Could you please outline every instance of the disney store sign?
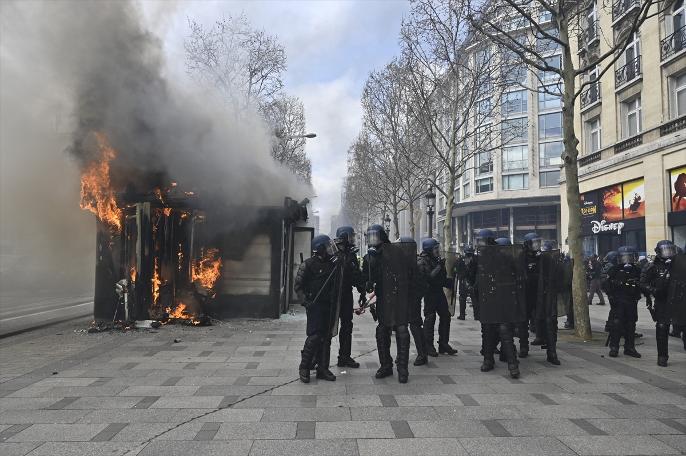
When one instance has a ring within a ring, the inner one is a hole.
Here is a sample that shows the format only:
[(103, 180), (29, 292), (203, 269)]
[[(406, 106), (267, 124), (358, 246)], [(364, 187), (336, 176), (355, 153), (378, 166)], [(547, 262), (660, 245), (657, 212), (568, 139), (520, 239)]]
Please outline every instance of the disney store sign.
[(612, 231), (610, 232), (615, 232), (620, 235), (625, 223), (621, 222), (608, 222), (604, 219), (599, 221), (593, 220), (591, 222), (592, 226), (591, 229), (594, 234), (599, 234), (597, 233)]

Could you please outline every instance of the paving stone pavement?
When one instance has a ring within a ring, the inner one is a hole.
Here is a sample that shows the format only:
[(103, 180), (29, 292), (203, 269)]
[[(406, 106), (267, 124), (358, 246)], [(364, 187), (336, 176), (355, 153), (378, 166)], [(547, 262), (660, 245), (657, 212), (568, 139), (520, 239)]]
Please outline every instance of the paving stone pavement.
[[(409, 384), (400, 385), (396, 378), (374, 379), (377, 363), (373, 322), (368, 314), (355, 318), (353, 353), (363, 366), (358, 369), (331, 368), (338, 376), (336, 383), (316, 381), (306, 386), (297, 380), (297, 366), (303, 341), (304, 316), (298, 308), (295, 315), (285, 315), (279, 320), (237, 320), (209, 327), (166, 326), (154, 331), (86, 334), (86, 321), (71, 322), (0, 340), (0, 455), (279, 455), (506, 455), (686, 455), (686, 355), (679, 339), (670, 338), (670, 367), (657, 368), (653, 325), (641, 308), (640, 325), (643, 358), (607, 358), (602, 331), (593, 342), (582, 343), (571, 338), (568, 331), (560, 331), (559, 355), (563, 365), (556, 367), (545, 362), (545, 352), (534, 347), (529, 358), (521, 360), (521, 379), (511, 380), (502, 362), (490, 373), (480, 373), (480, 333), (476, 322), (453, 320), (451, 334), (459, 355), (432, 358), (428, 366), (411, 367)], [(600, 329), (609, 308), (591, 306), (593, 325)], [(337, 342), (333, 340), (332, 361), (336, 358)]]

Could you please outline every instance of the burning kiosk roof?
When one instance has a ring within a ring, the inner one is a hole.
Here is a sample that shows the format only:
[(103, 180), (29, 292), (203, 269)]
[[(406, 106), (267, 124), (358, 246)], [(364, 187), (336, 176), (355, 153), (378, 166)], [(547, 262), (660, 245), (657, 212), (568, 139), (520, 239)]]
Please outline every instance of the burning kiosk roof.
[(284, 308), (282, 288), (285, 268), (291, 263), (282, 254), (288, 250), (290, 228), (298, 221), (307, 219), (307, 212), (304, 206), (286, 197), (284, 206), (257, 207), (229, 205), (216, 196), (198, 195), (171, 181), (144, 192), (127, 189), (117, 192), (111, 183), (110, 165), (116, 154), (104, 135), (96, 134), (100, 157), (83, 168), (81, 206), (97, 215), (96, 276), (94, 306), (95, 319), (102, 322), (143, 320), (184, 321), (190, 324), (200, 324), (209, 321), (209, 317), (222, 318), (236, 316), (277, 317)]

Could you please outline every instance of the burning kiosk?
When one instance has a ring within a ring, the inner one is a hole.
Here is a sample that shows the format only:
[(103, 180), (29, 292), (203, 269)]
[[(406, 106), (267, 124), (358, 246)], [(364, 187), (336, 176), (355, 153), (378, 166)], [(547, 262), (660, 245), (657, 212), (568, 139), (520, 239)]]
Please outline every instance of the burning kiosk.
[(128, 190), (116, 193), (110, 182), (109, 162), (116, 156), (104, 137), (97, 137), (103, 158), (85, 169), (82, 175), (82, 208), (95, 212), (97, 220), (94, 316), (100, 322), (150, 320), (172, 321), (183, 320), (190, 324), (202, 324), (213, 318), (244, 317), (277, 317), (287, 309), (292, 298), (291, 283), (295, 265), (294, 242), (297, 233), (304, 233), (311, 239), (313, 229), (300, 226), (307, 220), (306, 202), (300, 203), (286, 197), (283, 206), (254, 207), (229, 205), (215, 197), (204, 197), (191, 191), (182, 191), (174, 181), (158, 186), (147, 192)]

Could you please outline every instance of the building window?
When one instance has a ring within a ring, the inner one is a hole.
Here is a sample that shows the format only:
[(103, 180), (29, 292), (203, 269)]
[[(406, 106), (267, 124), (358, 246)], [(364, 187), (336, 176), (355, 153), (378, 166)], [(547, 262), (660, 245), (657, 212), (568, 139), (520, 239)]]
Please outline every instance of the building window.
[(562, 135), (562, 113), (551, 113), (549, 114), (545, 114), (539, 115), (539, 138), (543, 139), (561, 137)]
[(623, 135), (626, 138), (633, 137), (641, 132), (641, 101), (639, 96), (629, 101), (622, 103), (622, 115), (623, 119), (622, 123)]
[(477, 124), (484, 121), (488, 121), (490, 119), (492, 110), (491, 102), (490, 98), (484, 98), (484, 99), (477, 101), (476, 107), (477, 109), (477, 118), (476, 120)]
[(528, 189), (528, 174), (515, 174), (511, 175), (502, 175), (503, 183), (503, 190), (517, 190)]
[(539, 166), (542, 168), (546, 168), (558, 166), (562, 163), (561, 157), (563, 150), (563, 145), (562, 141), (553, 141), (555, 142), (539, 143)]
[(560, 175), (560, 171), (558, 170), (556, 171), (548, 171), (539, 173), (540, 179), (539, 183), (540, 187), (551, 187), (558, 186), (558, 183)]
[(470, 197), (471, 196), (470, 191), (470, 184), (468, 181), (467, 183), (463, 185), (463, 196), (465, 199)]
[(523, 90), (506, 93), (502, 96), (502, 110), (504, 116), (508, 116), (522, 114), (526, 114), (527, 110), (527, 91)]
[(478, 194), (487, 192), (491, 192), (493, 189), (493, 179), (494, 178), (490, 177), (489, 178), (479, 179), (475, 181), (476, 189), (476, 193)]
[(454, 203), (459, 203), (460, 201), (460, 191), (459, 187), (454, 190), (454, 196), (453, 194), (454, 199)]
[(587, 122), (586, 123), (586, 137), (587, 153), (593, 153), (599, 151), (601, 147), (601, 131), (600, 118), (598, 117)]
[[(552, 56), (546, 57), (543, 59), (546, 66), (548, 67), (560, 69), (562, 68), (562, 59), (561, 55), (554, 55)], [(540, 81), (545, 82), (557, 80), (560, 77), (558, 73), (553, 71), (540, 71), (539, 69), (538, 74)]]
[(672, 78), (673, 98), (672, 96), (673, 110), (673, 117), (680, 117), (686, 114), (686, 73), (682, 74), (682, 75)]
[(525, 116), (521, 118), (509, 119), (501, 122), (501, 144), (507, 144), (528, 143), (528, 120)]
[(511, 146), (503, 148), (502, 169), (504, 171), (522, 170), (528, 168), (528, 146)]
[(477, 175), (490, 174), (493, 170), (493, 163), (491, 155), (489, 151), (485, 151), (477, 154)]
[(686, 24), (686, 10), (685, 5), (683, 0), (677, 0), (672, 8), (672, 33), (676, 32), (683, 28)]
[(538, 93), (538, 107), (539, 111), (544, 111), (556, 109), (559, 110), (562, 108), (562, 100), (561, 96), (556, 94), (560, 87), (556, 86), (550, 86), (540, 89), (544, 91)]

